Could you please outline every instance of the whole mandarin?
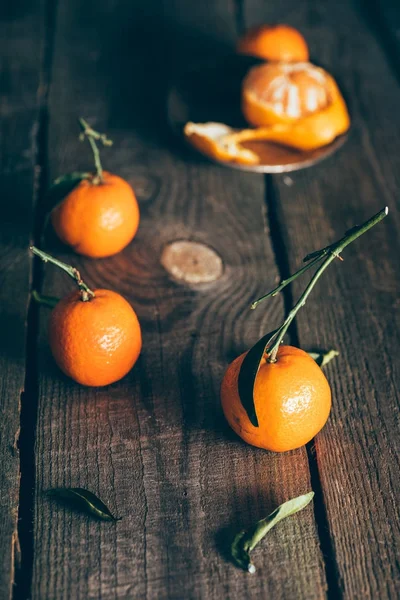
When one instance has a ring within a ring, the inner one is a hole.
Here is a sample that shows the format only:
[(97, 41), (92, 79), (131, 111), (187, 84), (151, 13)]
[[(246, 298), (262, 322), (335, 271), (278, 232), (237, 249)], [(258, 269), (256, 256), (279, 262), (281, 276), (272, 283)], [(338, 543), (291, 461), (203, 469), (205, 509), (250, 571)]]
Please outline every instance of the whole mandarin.
[(86, 301), (82, 301), (82, 292), (78, 290), (71, 293), (58, 302), (52, 312), (49, 325), (49, 342), (54, 359), (62, 371), (77, 382), (87, 386), (104, 386), (119, 380), (131, 370), (139, 356), (142, 344), (141, 329), (135, 312), (129, 303), (118, 293), (103, 289), (96, 289), (94, 293), (94, 297)]
[(239, 41), (237, 47), (238, 53), (258, 57), (270, 61), (297, 62), (309, 61), (309, 52), (307, 44), (301, 33), (293, 27), (282, 24), (277, 25), (262, 25), (251, 29), (242, 36)]
[(98, 258), (110, 256), (118, 253), (130, 243), (137, 231), (140, 217), (138, 203), (132, 188), (125, 180), (116, 175), (103, 171), (101, 181), (97, 177), (82, 180), (51, 213), (52, 224), (59, 238), (66, 244), (72, 247), (77, 253), (90, 257)]
[(311, 440), (325, 425), (331, 409), (331, 390), (325, 375), (315, 361), (305, 351), (289, 346), (281, 346), (278, 351), (276, 363), (270, 363), (263, 359), (255, 381), (254, 392), (254, 401), (259, 427), (253, 426), (241, 402), (238, 391), (238, 378), (241, 366), (246, 354), (242, 354), (229, 365), (224, 377), (221, 388), (221, 398), (223, 411), (228, 422), (234, 431), (248, 444), (276, 452), (283, 452), (299, 448)]

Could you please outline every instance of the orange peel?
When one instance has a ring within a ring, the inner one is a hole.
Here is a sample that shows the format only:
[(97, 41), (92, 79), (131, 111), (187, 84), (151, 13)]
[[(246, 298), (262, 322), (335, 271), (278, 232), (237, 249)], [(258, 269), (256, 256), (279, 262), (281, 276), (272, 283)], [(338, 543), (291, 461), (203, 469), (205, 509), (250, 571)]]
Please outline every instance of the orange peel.
[(227, 162), (236, 162), (242, 164), (254, 165), (259, 163), (260, 160), (257, 154), (243, 147), (235, 141), (234, 137), (236, 130), (222, 123), (210, 122), (201, 124), (199, 123), (188, 122), (184, 128), (184, 134), (188, 141), (198, 150), (208, 156), (220, 161)]
[(247, 142), (272, 142), (302, 151), (312, 151), (332, 143), (337, 137), (345, 133), (350, 127), (350, 119), (346, 104), (334, 78), (324, 70), (309, 63), (284, 64), (279, 62), (254, 67), (244, 79), (242, 98), (242, 109), (247, 121), (257, 128), (237, 130), (222, 123), (209, 122), (201, 124), (189, 122), (184, 129), (185, 136), (192, 145), (206, 155), (223, 162), (233, 162), (250, 165), (260, 164), (261, 160), (257, 152), (242, 146)]

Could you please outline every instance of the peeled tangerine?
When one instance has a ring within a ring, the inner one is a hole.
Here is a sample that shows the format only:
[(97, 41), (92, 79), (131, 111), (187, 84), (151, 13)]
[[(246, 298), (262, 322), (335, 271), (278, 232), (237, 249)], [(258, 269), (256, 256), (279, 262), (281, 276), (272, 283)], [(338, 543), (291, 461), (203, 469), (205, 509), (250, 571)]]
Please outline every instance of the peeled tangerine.
[(187, 123), (184, 133), (192, 144), (206, 154), (220, 160), (250, 164), (258, 164), (260, 159), (256, 152), (242, 146), (243, 142), (264, 141), (273, 142), (304, 151), (311, 151), (329, 144), (337, 137), (347, 131), (350, 125), (350, 119), (345, 102), (335, 81), (325, 70), (308, 63), (268, 63), (252, 68), (244, 80), (242, 90), (242, 111), (248, 123), (257, 129), (235, 130), (225, 125), (216, 123), (200, 124)]
[(238, 143), (248, 140), (266, 140), (276, 142), (302, 150), (313, 150), (330, 143), (338, 136), (346, 132), (350, 125), (350, 119), (345, 102), (333, 77), (324, 70), (309, 63), (284, 64), (282, 63), (257, 66), (250, 70), (243, 83), (242, 92), (242, 111), (248, 123), (260, 129), (253, 131), (243, 131), (235, 138)]

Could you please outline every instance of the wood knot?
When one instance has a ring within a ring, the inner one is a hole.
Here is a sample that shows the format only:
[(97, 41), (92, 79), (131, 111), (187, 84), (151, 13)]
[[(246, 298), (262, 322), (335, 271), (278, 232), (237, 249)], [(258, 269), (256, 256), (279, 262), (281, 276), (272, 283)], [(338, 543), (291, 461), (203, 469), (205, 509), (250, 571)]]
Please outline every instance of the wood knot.
[(159, 191), (160, 187), (160, 183), (158, 179), (154, 177), (147, 176), (141, 175), (135, 175), (129, 178), (129, 182), (131, 185), (134, 191), (138, 201), (142, 203), (148, 202), (156, 197)]
[(220, 278), (223, 272), (223, 263), (221, 257), (211, 248), (201, 243), (183, 240), (179, 240), (168, 244), (164, 249), (161, 258), (161, 263), (166, 270), (176, 279), (191, 284), (196, 284), (209, 283), (215, 281)]

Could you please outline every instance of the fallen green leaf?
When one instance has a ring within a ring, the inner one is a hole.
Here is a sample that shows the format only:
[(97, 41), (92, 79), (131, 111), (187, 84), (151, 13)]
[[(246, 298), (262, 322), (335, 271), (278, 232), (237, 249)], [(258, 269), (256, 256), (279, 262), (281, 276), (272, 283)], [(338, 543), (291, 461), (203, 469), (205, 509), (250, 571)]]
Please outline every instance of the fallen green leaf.
[(308, 352), (308, 353), (317, 363), (321, 368), (325, 366), (333, 359), (337, 356), (339, 356), (339, 352), (333, 349), (330, 350), (326, 352)]
[(83, 488), (55, 488), (47, 491), (47, 494), (71, 504), (92, 515), (102, 520), (109, 521), (119, 521), (121, 518), (114, 517), (106, 505), (93, 493)]
[(274, 526), (283, 519), (292, 515), (303, 509), (310, 503), (314, 496), (314, 492), (310, 492), (283, 503), (267, 517), (259, 521), (252, 527), (248, 530), (242, 530), (235, 536), (231, 545), (231, 555), (233, 560), (236, 565), (253, 574), (256, 570), (255, 565), (251, 562), (250, 553), (255, 547)]

